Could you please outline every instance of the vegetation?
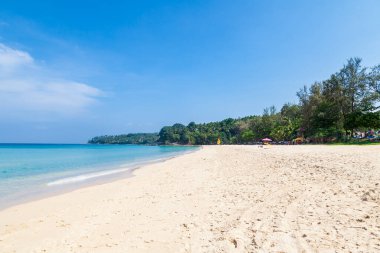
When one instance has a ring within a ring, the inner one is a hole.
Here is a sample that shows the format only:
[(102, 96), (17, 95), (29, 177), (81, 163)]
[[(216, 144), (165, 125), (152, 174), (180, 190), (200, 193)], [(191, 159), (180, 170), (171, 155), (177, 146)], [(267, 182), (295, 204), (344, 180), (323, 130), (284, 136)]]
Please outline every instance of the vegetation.
[(271, 138), (276, 141), (289, 141), (297, 137), (308, 137), (308, 140), (316, 142), (330, 142), (336, 140), (348, 140), (357, 131), (380, 128), (380, 114), (379, 110), (380, 94), (380, 65), (369, 69), (361, 66), (361, 59), (355, 58), (349, 60), (339, 72), (331, 75), (329, 79), (321, 82), (316, 82), (309, 87), (305, 86), (297, 93), (299, 104), (285, 104), (278, 113), (273, 106), (264, 110), (263, 114), (259, 116), (253, 116), (237, 119), (228, 119), (218, 122), (203, 124), (196, 124), (192, 121), (189, 125), (175, 124), (170, 127), (163, 127), (159, 134), (159, 142), (167, 144), (173, 143), (184, 144), (215, 144), (219, 137), (223, 144), (242, 144), (255, 142), (267, 137)]
[(157, 133), (138, 133), (134, 134), (114, 135), (108, 135), (95, 137), (91, 139), (88, 143), (93, 144), (139, 144), (152, 145), (156, 144), (159, 137)]
[[(158, 135), (151, 136), (149, 143), (156, 142), (160, 144), (216, 144), (219, 138), (222, 144), (246, 144), (256, 142), (266, 137), (271, 138), (276, 141), (290, 141), (298, 137), (306, 138), (311, 142), (353, 141), (353, 137), (356, 131), (363, 131), (380, 128), (380, 113), (379, 109), (380, 99), (380, 65), (370, 68), (362, 67), (360, 58), (353, 58), (348, 60), (341, 70), (331, 75), (329, 79), (321, 82), (316, 82), (299, 90), (298, 94), (299, 104), (286, 104), (277, 112), (275, 107), (266, 108), (262, 115), (252, 116), (235, 119), (230, 118), (222, 121), (200, 124), (192, 122), (186, 126), (178, 123), (171, 126), (166, 126), (162, 128)], [(131, 143), (127, 142), (114, 141), (122, 139), (120, 136), (95, 137), (90, 143)], [(98, 142), (98, 137), (103, 142)]]

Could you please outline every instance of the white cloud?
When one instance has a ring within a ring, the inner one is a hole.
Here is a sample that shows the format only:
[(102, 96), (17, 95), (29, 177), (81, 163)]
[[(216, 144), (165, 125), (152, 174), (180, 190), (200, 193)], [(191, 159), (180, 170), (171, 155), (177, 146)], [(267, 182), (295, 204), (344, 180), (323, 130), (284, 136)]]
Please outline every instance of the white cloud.
[(0, 43), (0, 68), (4, 70), (6, 70), (16, 68), (22, 65), (26, 65), (34, 63), (33, 62), (33, 58), (26, 52), (10, 48)]
[(49, 70), (40, 66), (36, 67), (36, 63), (29, 53), (19, 50), (11, 48), (3, 44), (0, 44), (0, 113), (24, 112), (57, 114), (62, 115), (68, 115), (80, 113), (96, 101), (98, 97), (102, 95), (102, 91), (96, 88), (86, 84), (69, 80), (57, 80), (49, 74)]

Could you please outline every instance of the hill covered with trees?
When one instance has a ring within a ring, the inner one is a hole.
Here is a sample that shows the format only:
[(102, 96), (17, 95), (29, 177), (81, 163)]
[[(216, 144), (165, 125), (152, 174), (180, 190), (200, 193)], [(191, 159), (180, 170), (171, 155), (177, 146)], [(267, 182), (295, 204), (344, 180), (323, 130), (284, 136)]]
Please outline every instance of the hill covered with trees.
[(159, 137), (157, 133), (136, 133), (134, 134), (112, 135), (108, 135), (95, 137), (88, 141), (88, 143), (93, 144), (139, 144), (152, 145), (157, 144), (158, 139)]
[[(243, 144), (255, 142), (267, 137), (277, 141), (289, 141), (299, 136), (306, 137), (312, 141), (323, 142), (335, 140), (346, 140), (353, 136), (355, 131), (365, 131), (369, 129), (380, 129), (380, 65), (369, 68), (363, 67), (359, 58), (350, 58), (342, 69), (331, 75), (329, 79), (314, 83), (309, 86), (305, 86), (297, 92), (298, 104), (285, 104), (278, 112), (274, 106), (265, 109), (262, 115), (251, 116), (235, 119), (230, 118), (223, 121), (199, 124), (192, 122), (187, 125), (177, 123), (172, 126), (165, 126), (160, 131), (155, 142), (159, 144), (216, 144), (219, 138), (223, 144)], [(99, 143), (96, 138), (100, 138), (105, 143), (124, 143), (114, 140), (126, 135), (110, 137), (95, 137), (90, 143)], [(149, 144), (153, 143), (154, 138), (149, 138)]]

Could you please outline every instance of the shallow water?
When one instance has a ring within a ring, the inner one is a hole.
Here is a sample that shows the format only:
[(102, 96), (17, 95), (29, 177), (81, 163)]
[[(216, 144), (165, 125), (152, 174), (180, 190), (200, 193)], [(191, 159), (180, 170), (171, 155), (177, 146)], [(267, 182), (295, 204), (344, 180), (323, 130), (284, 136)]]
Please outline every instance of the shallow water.
[(150, 146), (128, 145), (98, 145), (76, 144), (0, 144), (0, 209), (8, 206), (36, 196), (49, 194), (67, 189), (73, 189), (90, 184), (105, 178), (114, 178), (127, 175), (133, 169), (144, 164), (169, 158), (187, 152), (195, 150), (197, 147), (177, 146)]

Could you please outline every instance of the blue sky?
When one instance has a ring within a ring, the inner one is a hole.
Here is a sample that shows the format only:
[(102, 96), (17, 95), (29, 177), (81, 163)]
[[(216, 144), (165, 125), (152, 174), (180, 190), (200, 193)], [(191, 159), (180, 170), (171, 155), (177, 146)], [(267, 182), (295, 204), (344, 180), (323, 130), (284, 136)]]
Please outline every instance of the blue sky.
[(349, 57), (361, 57), (365, 66), (372, 66), (380, 63), (380, 2), (376, 0), (308, 1), (260, 1), (248, 0), (226, 1), (222, 0), (208, 1), (70, 1), (14, 1), (2, 0), (0, 11), (0, 142), (83, 143), (95, 135), (158, 131), (162, 126), (176, 123), (205, 122), (262, 113), (263, 108), (273, 105), (279, 108), (286, 102), (297, 102), (296, 93), (301, 87), (326, 78), (341, 68)]

